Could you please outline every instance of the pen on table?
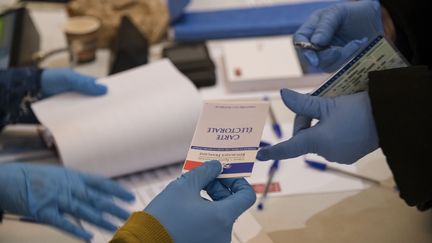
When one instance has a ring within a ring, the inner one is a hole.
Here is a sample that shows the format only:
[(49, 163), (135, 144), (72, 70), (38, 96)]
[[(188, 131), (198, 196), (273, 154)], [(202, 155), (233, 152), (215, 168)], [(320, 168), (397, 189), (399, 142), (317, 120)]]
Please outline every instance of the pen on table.
[[(277, 138), (280, 139), (282, 138), (282, 131), (280, 126), (277, 122), (274, 112), (272, 108), (271, 104), (270, 102), (270, 107), (269, 112), (270, 116), (270, 120), (272, 124), (272, 128)], [(264, 100), (269, 101), (269, 99), (268, 97), (264, 97)]]
[(269, 170), (267, 183), (266, 183), (263, 194), (259, 202), (258, 206), (257, 206), (259, 210), (263, 210), (264, 208), (264, 202), (266, 199), (273, 180), (275, 174), (279, 167), (279, 160), (274, 160)]
[(328, 47), (323, 46), (319, 46), (309, 42), (304, 42), (298, 41), (293, 43), (297, 47), (304, 49), (309, 49), (315, 51), (320, 51), (325, 49)]
[(364, 180), (380, 186), (383, 185), (381, 181), (368, 177), (354, 173), (343, 170), (321, 162), (310, 160), (305, 159), (305, 163), (306, 163), (311, 167), (318, 170), (323, 171), (333, 171), (346, 175)]

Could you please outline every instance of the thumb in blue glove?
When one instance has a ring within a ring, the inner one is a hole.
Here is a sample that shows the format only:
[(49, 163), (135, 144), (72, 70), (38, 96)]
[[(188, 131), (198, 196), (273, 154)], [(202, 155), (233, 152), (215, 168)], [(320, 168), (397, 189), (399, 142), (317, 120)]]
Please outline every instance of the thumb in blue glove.
[[(285, 89), (281, 91), (283, 101), (287, 107), (297, 114), (295, 121), (293, 138), (273, 146), (264, 148), (259, 151), (257, 155), (257, 160), (278, 160), (291, 158), (310, 153), (315, 153), (322, 156), (328, 160), (345, 164), (350, 164), (355, 162), (362, 157), (378, 148), (378, 138), (368, 93), (364, 92), (351, 95), (331, 98), (326, 98), (306, 95)], [(311, 127), (312, 118), (320, 120), (316, 125)]]
[(105, 219), (103, 214), (108, 213), (116, 217), (124, 220), (128, 218), (129, 213), (115, 204), (112, 199), (116, 197), (126, 201), (134, 200), (134, 196), (113, 181), (96, 176), (81, 173), (58, 166), (40, 165), (35, 165), (16, 163), (0, 164), (0, 210), (5, 210), (10, 213), (27, 216), (41, 223), (49, 224), (88, 241), (93, 236), (78, 225), (65, 218), (65, 214), (81, 219), (110, 231), (115, 231), (117, 227)]
[[(231, 242), (231, 236), (233, 224), (236, 219), (256, 201), (256, 194), (244, 178), (238, 179), (227, 179), (215, 180), (220, 173), (222, 168), (218, 161), (211, 161), (205, 163), (201, 166), (183, 175), (179, 178), (168, 185), (144, 210), (156, 218), (167, 230), (175, 242), (183, 243), (218, 243)], [(200, 193), (204, 188), (213, 201), (209, 201), (201, 197)]]
[(353, 1), (342, 3), (314, 12), (311, 16), (298, 30), (294, 35), (294, 42), (309, 42), (322, 47), (330, 46), (322, 51), (302, 50), (304, 55), (312, 65), (320, 67), (324, 71), (332, 72), (336, 70), (350, 58), (356, 52), (362, 48), (371, 40), (378, 35), (383, 35), (384, 33), (381, 17), (381, 11), (379, 1), (363, 0), (365, 1)]
[(73, 91), (88, 95), (102, 95), (107, 93), (107, 88), (105, 85), (96, 83), (95, 78), (88, 76), (82, 75), (72, 70), (68, 69), (47, 69), (42, 72), (41, 79), (41, 91), (43, 96), (47, 97), (65, 92)]

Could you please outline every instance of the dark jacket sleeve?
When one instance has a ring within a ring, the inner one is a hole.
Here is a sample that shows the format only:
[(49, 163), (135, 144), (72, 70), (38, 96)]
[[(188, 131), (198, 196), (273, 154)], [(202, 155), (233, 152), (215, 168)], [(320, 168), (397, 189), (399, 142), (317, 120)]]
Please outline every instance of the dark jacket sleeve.
[(5, 70), (0, 70), (0, 129), (9, 124), (18, 123), (37, 123), (37, 120), (34, 114), (30, 108), (30, 103), (40, 99), (40, 82), (41, 70), (36, 68), (30, 68), (25, 68)]
[(419, 0), (381, 0), (381, 4), (388, 10), (395, 26), (396, 32), (396, 45), (398, 48), (412, 65), (424, 65), (431, 66), (431, 61), (432, 47), (429, 35), (431, 23), (429, 1)]
[(375, 121), (378, 133), (380, 146), (383, 150), (400, 192), (400, 196), (411, 206), (417, 206), (421, 208), (432, 200), (432, 158), (428, 155), (432, 149), (432, 109), (430, 105), (430, 97), (429, 93), (432, 89), (432, 72), (425, 66), (416, 66), (412, 67), (396, 69), (369, 73), (369, 92)]
[(429, 14), (428, 1), (414, 0), (382, 0), (381, 3), (389, 12), (395, 25), (396, 33), (396, 40), (395, 44), (413, 66), (405, 68), (373, 72), (369, 73), (369, 92), (375, 121), (380, 141), (380, 145), (386, 157), (389, 166), (392, 171), (400, 192), (400, 196), (406, 201), (408, 205), (415, 206), (422, 210), (432, 206), (432, 158), (428, 155), (432, 149), (431, 133), (432, 129), (432, 110), (430, 103), (432, 84), (431, 59), (432, 53), (427, 35), (430, 21)]

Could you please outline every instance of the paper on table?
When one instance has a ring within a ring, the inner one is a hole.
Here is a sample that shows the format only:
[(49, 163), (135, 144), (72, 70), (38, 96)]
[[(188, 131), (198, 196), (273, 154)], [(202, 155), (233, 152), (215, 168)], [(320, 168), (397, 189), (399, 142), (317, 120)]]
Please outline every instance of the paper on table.
[(323, 82), (324, 76), (320, 74), (310, 74), (303, 71), (293, 43), (292, 36), (288, 35), (286, 36), (278, 36), (254, 38), (243, 38), (224, 41), (222, 45), (223, 51), (223, 68), (225, 72), (225, 77), (226, 87), (229, 92), (234, 92), (264, 90), (279, 90), (282, 88), (291, 88), (317, 85)]
[(197, 91), (190, 81), (186, 78), (167, 60), (163, 60), (98, 80), (108, 86), (108, 94), (100, 97), (93, 97), (72, 93), (63, 94), (35, 103), (32, 108), (38, 118), (53, 134), (64, 165), (85, 171), (107, 176), (116, 176), (182, 161), (186, 156), (198, 116), (201, 104), (201, 100)]
[[(308, 167), (304, 161), (304, 157), (299, 157), (294, 159), (282, 160), (279, 164), (279, 169), (275, 175), (272, 188), (268, 195), (271, 196), (278, 196), (298, 194), (350, 191), (365, 189), (366, 185), (359, 179), (328, 172), (324, 172)], [(253, 171), (252, 176), (246, 179), (256, 188), (263, 188), (268, 178), (268, 172), (271, 165), (271, 161), (266, 162), (256, 162)], [(278, 141), (269, 125), (264, 128), (263, 136), (263, 140), (274, 144), (288, 139), (292, 133), (292, 124), (285, 124), (282, 126), (283, 134), (290, 135)], [(339, 165), (333, 162), (331, 166), (337, 166), (345, 170), (352, 172), (358, 171), (354, 165)], [(316, 155), (308, 154), (305, 158), (316, 160), (327, 163), (325, 159)]]
[[(151, 170), (120, 178), (118, 182), (122, 184), (134, 193), (137, 198), (133, 204), (118, 203), (132, 212), (143, 210), (151, 201), (159, 193), (174, 179), (180, 175), (182, 166), (181, 164), (174, 164), (176, 165), (167, 166), (159, 169)], [(267, 239), (263, 235), (262, 227), (250, 213), (246, 212), (239, 217), (234, 225), (232, 238), (233, 242), (244, 243), (249, 242), (259, 235), (261, 234), (261, 238)], [(94, 243), (104, 243), (109, 242), (112, 238), (113, 234), (104, 230), (95, 227), (87, 223), (82, 222), (83, 227), (93, 233), (94, 237), (91, 242)], [(120, 226), (124, 223), (113, 217), (109, 217), (110, 221), (116, 225)], [(271, 240), (260, 243), (271, 243)]]

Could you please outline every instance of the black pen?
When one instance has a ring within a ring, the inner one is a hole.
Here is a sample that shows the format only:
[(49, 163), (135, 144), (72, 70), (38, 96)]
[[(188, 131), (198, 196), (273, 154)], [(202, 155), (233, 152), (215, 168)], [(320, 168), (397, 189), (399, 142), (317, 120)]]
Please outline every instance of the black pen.
[(259, 203), (257, 207), (259, 210), (263, 210), (264, 208), (264, 202), (266, 199), (270, 189), (274, 176), (279, 167), (279, 160), (274, 160), (269, 170), (267, 183), (266, 183), (264, 191)]

